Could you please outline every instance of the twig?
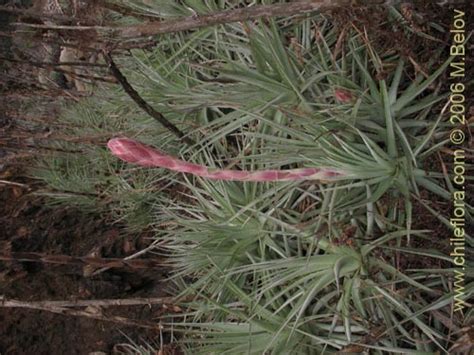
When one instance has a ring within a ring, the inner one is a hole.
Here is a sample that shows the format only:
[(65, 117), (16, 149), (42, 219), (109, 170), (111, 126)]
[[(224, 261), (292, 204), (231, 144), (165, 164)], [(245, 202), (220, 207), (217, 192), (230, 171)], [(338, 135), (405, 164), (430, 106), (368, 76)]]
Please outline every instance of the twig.
[(110, 53), (104, 51), (103, 54), (105, 60), (109, 66), (111, 74), (114, 76), (121, 85), (124, 90), (136, 104), (152, 117), (155, 119), (184, 142), (189, 145), (193, 145), (195, 144), (192, 139), (184, 135), (184, 133), (172, 123), (165, 118), (161, 113), (157, 111), (144, 100), (138, 93), (129, 83), (125, 76), (123, 75), (114, 62), (110, 54)]
[(29, 188), (29, 186), (25, 184), (14, 182), (9, 181), (5, 180), (0, 180), (0, 184), (16, 186), (25, 188)]
[(78, 26), (56, 25), (45, 25), (21, 23), (13, 23), (17, 26), (54, 30), (85, 31), (102, 31), (110, 37), (124, 39), (151, 36), (161, 34), (177, 32), (195, 29), (222, 24), (253, 20), (264, 17), (270, 17), (298, 15), (319, 10), (321, 11), (333, 9), (342, 6), (349, 6), (352, 0), (312, 0), (269, 5), (260, 5), (212, 13), (207, 15), (189, 16), (181, 19), (157, 22), (151, 22), (140, 25), (114, 27), (110, 26)]
[[(123, 258), (124, 261), (132, 260), (133, 259), (137, 258), (137, 257), (145, 254), (149, 251), (154, 249), (155, 248), (155, 244), (154, 243), (143, 249), (133, 254)], [(105, 267), (101, 268), (92, 272), (90, 276), (96, 276), (101, 273), (110, 269), (110, 267)]]
[[(60, 307), (51, 305), (47, 305), (35, 303), (25, 302), (14, 300), (4, 301), (0, 300), (0, 306), (9, 303), (10, 307), (18, 307), (46, 311), (67, 316), (77, 316), (89, 318), (104, 321), (122, 324), (124, 325), (140, 327), (142, 328), (160, 330), (162, 325), (155, 323), (135, 320), (118, 316), (107, 316), (99, 312), (92, 312), (85, 310), (80, 310)], [(11, 305), (15, 303), (15, 306)]]
[(346, 0), (314, 0), (310, 1), (293, 2), (280, 4), (253, 6), (237, 9), (213, 13), (206, 15), (191, 16), (181, 20), (170, 21), (132, 26), (120, 29), (120, 35), (124, 37), (137, 37), (148, 36), (166, 33), (177, 32), (228, 23), (253, 20), (264, 17), (290, 16), (297, 15), (318, 10), (327, 10), (342, 5), (349, 5), (350, 1)]
[(65, 255), (51, 255), (34, 252), (15, 252), (8, 255), (0, 255), (0, 260), (7, 261), (39, 262), (54, 264), (69, 265), (77, 265), (81, 266), (88, 265), (95, 267), (100, 267), (119, 268), (128, 267), (134, 269), (141, 269), (158, 268), (162, 269), (167, 265), (156, 259), (144, 259), (124, 260), (120, 258), (110, 258), (88, 257), (80, 257)]
[(1, 307), (8, 308), (23, 308), (46, 307), (87, 307), (92, 306), (97, 307), (126, 306), (160, 304), (173, 304), (177, 299), (173, 297), (159, 297), (157, 298), (144, 298), (122, 299), (110, 299), (88, 300), (72, 300), (50, 301), (34, 301), (26, 302), (15, 300), (7, 300), (9, 299), (0, 300)]
[(10, 24), (13, 26), (20, 27), (33, 28), (47, 30), (52, 30), (75, 31), (91, 31), (95, 30), (112, 31), (114, 27), (97, 26), (81, 25), (64, 25), (42, 24), (33, 24), (21, 22), (14, 22)]

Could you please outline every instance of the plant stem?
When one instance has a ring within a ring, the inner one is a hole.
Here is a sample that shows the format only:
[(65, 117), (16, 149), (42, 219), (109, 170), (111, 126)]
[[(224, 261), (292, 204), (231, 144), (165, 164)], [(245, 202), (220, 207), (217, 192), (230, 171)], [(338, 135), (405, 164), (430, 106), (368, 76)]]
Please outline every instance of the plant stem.
[(143, 269), (158, 268), (162, 269), (167, 265), (161, 261), (163, 260), (155, 259), (140, 259), (126, 260), (118, 258), (83, 257), (64, 255), (51, 255), (35, 252), (14, 252), (7, 255), (0, 255), (0, 261), (7, 261), (38, 262), (53, 264), (68, 265), (74, 265), (83, 266), (88, 265), (96, 267), (122, 268), (127, 267), (133, 269)]
[(160, 34), (177, 32), (229, 23), (253, 20), (264, 17), (288, 16), (297, 15), (318, 10), (325, 10), (344, 5), (349, 5), (350, 1), (346, 0), (314, 0), (312, 1), (303, 1), (269, 5), (253, 6), (237, 9), (218, 12), (204, 15), (190, 16), (183, 19), (132, 26), (124, 27), (120, 28), (118, 33), (120, 37), (131, 38), (149, 36)]
[(130, 326), (134, 326), (143, 328), (160, 330), (160, 323), (155, 323), (135, 320), (118, 316), (106, 316), (99, 311), (97, 312), (93, 312), (86, 310), (82, 310), (60, 307), (55, 305), (47, 304), (43, 302), (25, 302), (14, 300), (6, 300), (0, 299), (0, 307), (19, 307), (46, 311), (67, 316), (79, 316), (98, 320), (111, 322)]
[(21, 23), (13, 23), (17, 26), (55, 30), (82, 31), (102, 31), (109, 35), (109, 37), (121, 39), (143, 37), (195, 29), (229, 23), (253, 20), (265, 17), (271, 17), (301, 15), (305, 13), (316, 11), (326, 11), (338, 7), (351, 5), (351, 0), (313, 0), (311, 1), (295, 1), (287, 3), (267, 5), (252, 6), (236, 9), (195, 16), (189, 16), (181, 19), (147, 23), (142, 25), (122, 26), (113, 27), (109, 26), (78, 26), (56, 25), (45, 25)]
[(143, 298), (121, 299), (110, 299), (88, 300), (83, 300), (39, 301), (33, 301), (27, 302), (16, 300), (0, 300), (1, 307), (10, 308), (24, 308), (47, 307), (77, 307), (100, 306), (102, 307), (119, 306), (148, 305), (155, 304), (171, 304), (177, 300), (172, 297), (159, 297), (157, 298)]

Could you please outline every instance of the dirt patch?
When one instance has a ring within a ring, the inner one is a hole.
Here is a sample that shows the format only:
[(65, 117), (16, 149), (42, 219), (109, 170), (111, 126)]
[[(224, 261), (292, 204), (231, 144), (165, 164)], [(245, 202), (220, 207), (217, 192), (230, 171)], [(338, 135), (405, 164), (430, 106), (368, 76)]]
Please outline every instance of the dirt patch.
[[(135, 269), (131, 267), (112, 268), (93, 275), (100, 267), (91, 269), (91, 265), (74, 263), (33, 262), (15, 259), (14, 255), (38, 255), (45, 260), (52, 256), (94, 257), (98, 259), (121, 258), (141, 250), (150, 243), (151, 235), (146, 233), (129, 235), (119, 226), (113, 225), (105, 219), (86, 215), (70, 208), (50, 208), (44, 205), (44, 199), (33, 196), (27, 187), (32, 182), (18, 176), (19, 172), (8, 171), (0, 174), (25, 185), (0, 184), (0, 255), (3, 259), (0, 263), (0, 292), (5, 298), (28, 302), (35, 301), (116, 299), (165, 296), (165, 269)], [(0, 354), (86, 354), (96, 351), (108, 353), (118, 353), (117, 344), (129, 342), (128, 337), (138, 344), (156, 339), (160, 331), (81, 317), (66, 316), (38, 310), (14, 308), (0, 308)], [(142, 323), (153, 324), (164, 309), (159, 305), (109, 307), (92, 310), (106, 317), (119, 316)]]

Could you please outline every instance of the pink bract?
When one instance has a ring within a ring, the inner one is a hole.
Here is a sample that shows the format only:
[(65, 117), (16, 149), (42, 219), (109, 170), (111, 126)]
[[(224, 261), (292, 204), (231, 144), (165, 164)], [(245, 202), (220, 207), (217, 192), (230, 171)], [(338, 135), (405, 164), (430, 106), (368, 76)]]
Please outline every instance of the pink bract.
[(352, 101), (354, 97), (352, 93), (350, 91), (343, 89), (336, 89), (335, 92), (335, 97), (339, 102), (344, 103), (348, 103)]

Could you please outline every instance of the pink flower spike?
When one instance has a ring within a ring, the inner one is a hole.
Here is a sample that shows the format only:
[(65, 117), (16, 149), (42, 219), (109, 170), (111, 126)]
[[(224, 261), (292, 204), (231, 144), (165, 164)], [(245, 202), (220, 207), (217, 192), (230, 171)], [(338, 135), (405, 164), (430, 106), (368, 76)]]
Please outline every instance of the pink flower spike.
[(275, 181), (323, 180), (331, 180), (338, 179), (346, 175), (344, 172), (329, 168), (308, 168), (281, 170), (270, 170), (246, 171), (219, 169), (209, 169), (208, 167), (183, 161), (142, 143), (126, 138), (115, 138), (110, 140), (107, 145), (113, 155), (127, 162), (147, 167), (156, 167), (165, 168), (176, 172), (187, 173), (209, 179), (217, 180), (236, 181), (252, 181), (256, 182)]
[(335, 92), (335, 99), (342, 103), (348, 103), (352, 101), (354, 97), (352, 93), (350, 91), (343, 89), (336, 89)]

